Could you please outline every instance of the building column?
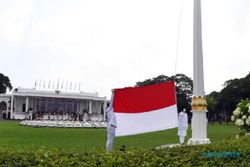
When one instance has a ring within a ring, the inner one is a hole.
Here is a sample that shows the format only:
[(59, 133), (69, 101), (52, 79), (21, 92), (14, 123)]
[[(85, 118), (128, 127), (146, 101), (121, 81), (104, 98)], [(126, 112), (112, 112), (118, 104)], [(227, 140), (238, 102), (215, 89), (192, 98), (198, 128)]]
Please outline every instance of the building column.
[(13, 110), (14, 106), (13, 108), (14, 102), (14, 95), (12, 95), (11, 100), (11, 106), (10, 115), (10, 119), (13, 119)]
[(25, 112), (27, 113), (29, 109), (29, 97), (27, 95), (26, 99)]
[[(30, 115), (29, 110), (29, 98), (27, 95), (26, 99), (25, 108), (25, 115), (26, 119), (29, 119)], [(26, 116), (27, 116), (27, 117), (26, 118)], [(31, 118), (30, 117), (30, 119), (31, 119)]]
[(103, 107), (104, 115), (103, 120), (106, 121), (106, 105), (107, 107), (106, 99), (105, 99)]
[(89, 114), (93, 113), (92, 112), (92, 100), (90, 100), (89, 103)]
[(12, 100), (10, 99), (8, 99), (6, 103), (7, 103), (6, 115), (8, 111), (9, 113), (11, 105), (11, 104), (8, 102)]
[(6, 106), (5, 114), (6, 113), (9, 111), (10, 104), (9, 101), (11, 100), (7, 99), (5, 100)]
[(102, 102), (101, 101), (97, 103), (98, 108), (97, 115), (101, 114), (102, 106)]
[(80, 117), (81, 113), (80, 108), (80, 101), (77, 101), (77, 117), (78, 121), (80, 121)]

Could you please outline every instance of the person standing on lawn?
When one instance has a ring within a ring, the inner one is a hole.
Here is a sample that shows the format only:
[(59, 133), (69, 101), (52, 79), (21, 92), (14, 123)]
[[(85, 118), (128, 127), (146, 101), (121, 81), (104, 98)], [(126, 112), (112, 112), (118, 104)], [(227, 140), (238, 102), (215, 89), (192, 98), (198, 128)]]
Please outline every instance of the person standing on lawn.
[(107, 136), (106, 151), (112, 151), (113, 143), (115, 135), (115, 133), (117, 126), (116, 119), (115, 115), (113, 111), (113, 93), (111, 99), (110, 104), (106, 111), (107, 113), (108, 122), (107, 131)]
[(180, 139), (180, 144), (183, 145), (185, 140), (185, 136), (187, 135), (188, 123), (188, 119), (185, 109), (182, 109), (184, 110), (180, 112), (178, 116), (178, 135)]

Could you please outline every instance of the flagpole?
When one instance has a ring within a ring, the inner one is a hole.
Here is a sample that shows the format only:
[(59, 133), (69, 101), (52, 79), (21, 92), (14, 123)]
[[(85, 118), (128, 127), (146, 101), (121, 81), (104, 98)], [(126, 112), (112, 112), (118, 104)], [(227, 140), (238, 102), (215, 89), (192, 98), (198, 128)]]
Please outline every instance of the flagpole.
[(201, 11), (201, 0), (194, 0), (194, 14), (193, 35), (193, 75), (194, 83), (193, 92), (193, 96), (191, 106), (192, 104), (192, 113), (193, 113), (191, 122), (192, 132), (192, 138), (189, 139), (188, 144), (206, 144), (210, 143), (210, 141), (207, 137), (207, 120), (206, 116), (207, 110), (207, 105), (205, 97), (204, 86), (204, 82), (203, 61), (202, 40), (202, 32)]

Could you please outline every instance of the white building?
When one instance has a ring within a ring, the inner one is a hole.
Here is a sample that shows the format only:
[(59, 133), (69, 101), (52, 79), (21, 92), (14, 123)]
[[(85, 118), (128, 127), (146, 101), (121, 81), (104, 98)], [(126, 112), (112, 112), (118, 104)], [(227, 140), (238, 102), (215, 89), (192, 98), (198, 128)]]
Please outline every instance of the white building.
[(82, 120), (90, 118), (91, 116), (100, 117), (105, 120), (106, 97), (99, 97), (97, 93), (75, 92), (70, 92), (50, 91), (19, 88), (15, 88), (11, 94), (0, 94), (0, 118), (9, 119), (39, 119), (44, 120), (48, 119), (53, 120)]

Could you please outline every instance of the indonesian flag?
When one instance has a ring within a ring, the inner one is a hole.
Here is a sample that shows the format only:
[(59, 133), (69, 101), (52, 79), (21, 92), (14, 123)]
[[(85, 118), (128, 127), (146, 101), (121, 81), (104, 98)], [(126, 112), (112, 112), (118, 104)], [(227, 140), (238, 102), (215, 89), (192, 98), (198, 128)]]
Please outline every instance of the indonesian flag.
[(165, 82), (158, 84), (153, 85), (138, 87), (132, 87), (114, 90), (113, 105), (113, 111), (116, 118), (117, 125), (116, 132), (116, 136), (120, 136), (131, 135), (162, 130), (178, 127), (178, 118), (175, 91), (175, 87), (174, 82)]

